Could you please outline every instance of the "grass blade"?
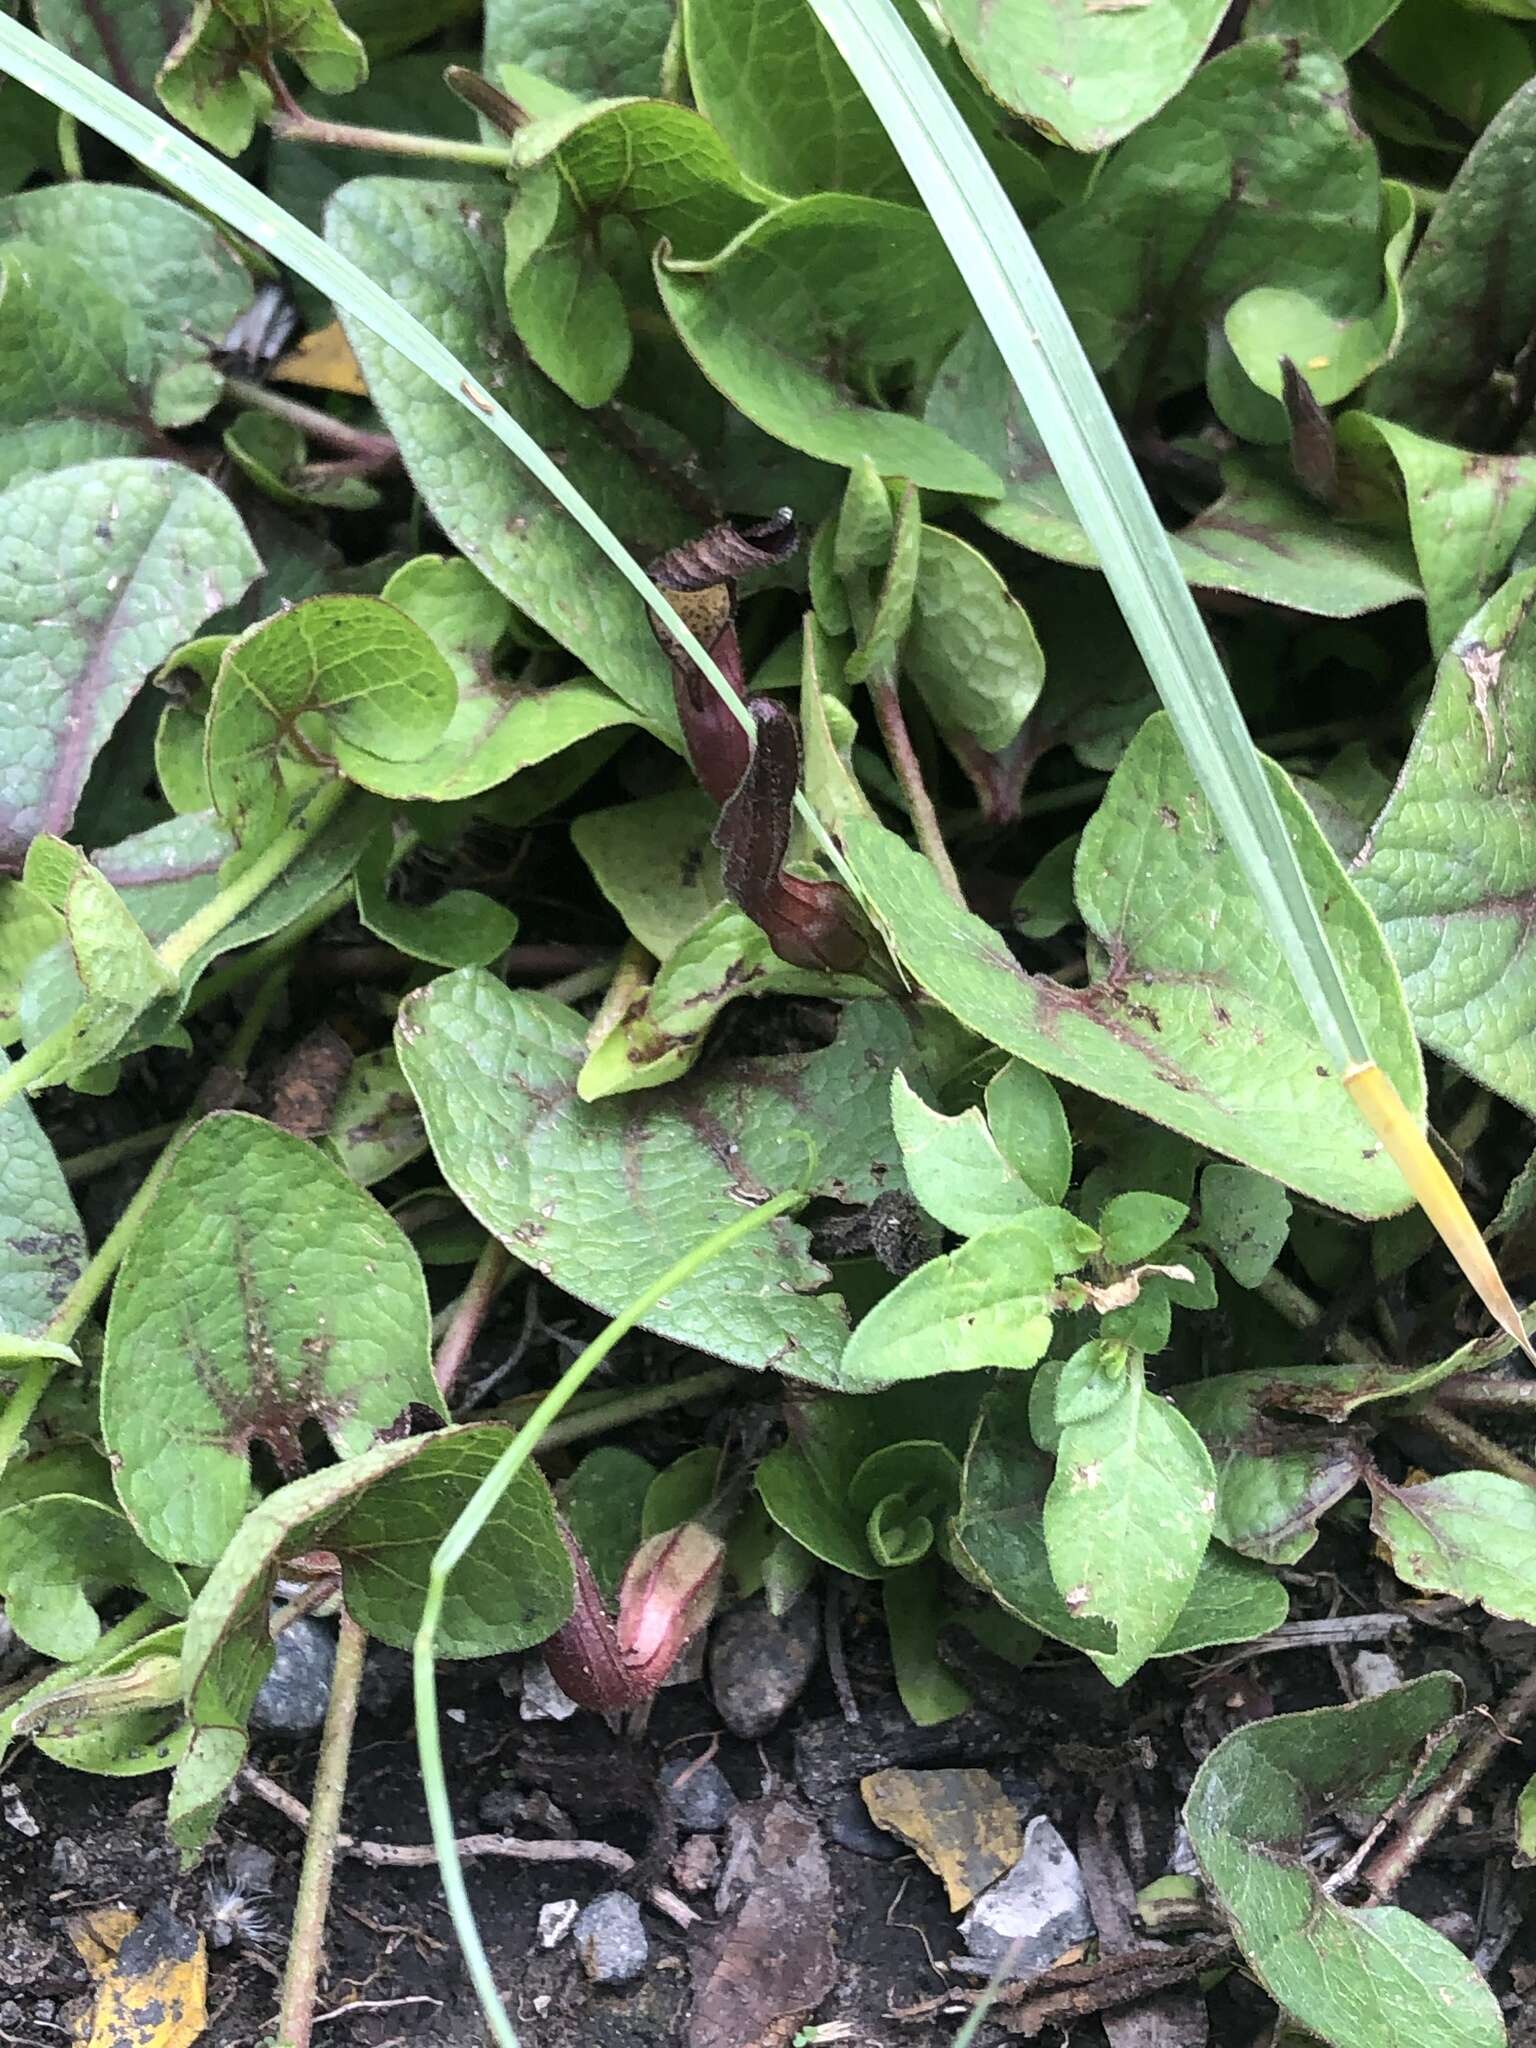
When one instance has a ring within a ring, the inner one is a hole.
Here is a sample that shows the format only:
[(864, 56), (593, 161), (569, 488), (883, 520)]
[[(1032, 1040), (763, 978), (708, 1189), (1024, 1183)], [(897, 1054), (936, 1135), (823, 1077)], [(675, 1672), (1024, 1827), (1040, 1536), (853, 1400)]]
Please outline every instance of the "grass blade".
[(1292, 848), (1262, 762), (1124, 438), (1045, 268), (980, 148), (890, 0), (808, 0), (885, 127), (974, 299), (1091, 542), (1186, 754), (1290, 967), (1324, 1047), (1360, 1109), (1494, 1320), (1536, 1361), (1513, 1302), (1465, 1205), (1387, 1077), (1376, 1067), (1355, 1007)]

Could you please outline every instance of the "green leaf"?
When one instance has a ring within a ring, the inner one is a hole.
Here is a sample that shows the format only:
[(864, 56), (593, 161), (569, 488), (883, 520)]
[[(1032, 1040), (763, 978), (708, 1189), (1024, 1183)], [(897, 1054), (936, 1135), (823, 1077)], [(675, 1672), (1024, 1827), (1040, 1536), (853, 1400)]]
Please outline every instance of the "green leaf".
[(1277, 1181), (1244, 1167), (1213, 1163), (1205, 1167), (1200, 1178), (1198, 1242), (1209, 1247), (1235, 1281), (1245, 1288), (1256, 1288), (1271, 1270), (1290, 1232), (1291, 1202)]
[(656, 1468), (647, 1460), (620, 1446), (602, 1446), (587, 1454), (559, 1490), (559, 1509), (587, 1560), (604, 1600), (612, 1605), (627, 1566), (642, 1539), (642, 1520), (649, 1488), (657, 1478)]
[[(852, 1495), (861, 1472), (878, 1487), (881, 1460), (894, 1450), (904, 1458), (920, 1431), (925, 1439), (938, 1426), (944, 1441), (924, 1444), (918, 1453), (922, 1471), (930, 1471), (936, 1449), (949, 1461), (963, 1452), (985, 1382), (975, 1380), (951, 1387), (938, 1417), (926, 1389), (906, 1386), (856, 1398), (829, 1396), (793, 1404), (790, 1441), (768, 1453), (756, 1470), (757, 1491), (775, 1524), (821, 1561), (860, 1578), (877, 1579), (884, 1568), (871, 1551), (867, 1537), (868, 1514), (884, 1495), (877, 1493), (861, 1508)], [(946, 1494), (953, 1477), (951, 1465), (945, 1464)]]
[(343, 1459), (364, 1451), (414, 1402), (441, 1412), (430, 1365), (430, 1324), (424, 1279), (410, 1244), (385, 1212), (309, 1144), (249, 1115), (221, 1113), (203, 1119), (180, 1148), (118, 1275), (109, 1315), (102, 1385), (102, 1424), (124, 1506), (152, 1549), (174, 1559), (211, 1565), (234, 1536), (250, 1502), (250, 1446), (262, 1442), (287, 1476), (303, 1468), (302, 1429), (316, 1422)]
[[(251, 302), (251, 279), (231, 246), (209, 222), (161, 193), (124, 186), (75, 182), (32, 189), (0, 203), (0, 240), (18, 239), (38, 249), (66, 254), (86, 282), (83, 296), (71, 278), (60, 297), (46, 290), (33, 295), (30, 308), (38, 323), (24, 339), (32, 346), (31, 374), (47, 380), (55, 397), (49, 413), (68, 405), (66, 376), (86, 379), (75, 388), (83, 411), (95, 412), (94, 396), (112, 413), (123, 411), (122, 394), (106, 374), (114, 339), (123, 350), (122, 365), (143, 388), (130, 409), (141, 425), (181, 426), (201, 418), (218, 399), (222, 381), (208, 363), (209, 351)], [(48, 322), (61, 326), (71, 315), (77, 309), (90, 323), (85, 332), (62, 333), (60, 354), (50, 359), (44, 336)], [(14, 419), (22, 396), (10, 378), (5, 414)], [(106, 346), (90, 369), (94, 344)]]
[(355, 1059), (333, 1110), (325, 1140), (332, 1154), (353, 1181), (367, 1188), (423, 1154), (428, 1148), (425, 1126), (392, 1047), (386, 1047)]
[(309, 598), (237, 637), (222, 655), (207, 724), (206, 754), (209, 786), (215, 808), (243, 840), (261, 840), (280, 823), (291, 802), (285, 768), (296, 757), (307, 766), (323, 748), (347, 777), (368, 787), (374, 779), (391, 780), (390, 769), (400, 761), (419, 763), (446, 731), (453, 712), (457, 688), (451, 671), (427, 633), (390, 603), (366, 595)]
[[(348, 1612), (372, 1635), (403, 1649), (410, 1645), (422, 1611), (428, 1569), (437, 1546), (509, 1440), (507, 1430), (481, 1425), (387, 1443), (280, 1488), (248, 1514), (191, 1606), (183, 1644), (183, 1683), (194, 1735), (173, 1787), (168, 1822), (172, 1838), (188, 1854), (204, 1845), (246, 1751), (246, 1721), (272, 1660), (268, 1608), (283, 1558), (323, 1545), (339, 1557)], [(443, 1605), (437, 1646), (442, 1656), (479, 1656), (526, 1648), (554, 1631), (571, 1611), (573, 1582), (546, 1483), (530, 1463), (518, 1473), (454, 1574)]]
[(645, 1489), (641, 1512), (640, 1535), (645, 1539), (662, 1534), (686, 1521), (701, 1520), (715, 1499), (722, 1474), (722, 1454), (715, 1445), (702, 1444), (676, 1458), (661, 1472), (655, 1473)]
[[(65, 924), (66, 940), (34, 963), (22, 995), (22, 1014), (30, 1044), (68, 1030), (46, 1071), (33, 1085), (51, 1085), (74, 1078), (114, 1053), (147, 1010), (177, 989), (177, 976), (162, 965), (149, 942), (114, 889), (78, 849), (51, 835), (38, 835), (29, 847), (23, 872), (24, 885), (59, 914)], [(53, 1000), (33, 1021), (27, 1004), (41, 973), (57, 958), (62, 974), (48, 983)]]
[(1425, 438), (1404, 427), (1361, 413), (1349, 413), (1337, 425), (1342, 495), (1362, 513), (1400, 528), (1404, 509), (1426, 601), (1431, 649), (1438, 656), (1496, 588), (1536, 509), (1536, 457), (1516, 455), (1480, 455)]
[(571, 838), (601, 891), (636, 941), (659, 960), (665, 960), (726, 901), (720, 878), (720, 859), (711, 837), (718, 812), (701, 790), (691, 788), (608, 808), (584, 812), (571, 823)]
[(340, 20), (333, 0), (198, 0), (191, 17), (168, 56), (155, 84), (165, 109), (193, 133), (231, 157), (238, 155), (251, 141), (257, 123), (265, 121), (274, 103), (269, 77), (277, 56), (292, 58), (319, 91), (346, 94), (367, 76), (367, 59), (361, 41)]
[(185, 1614), (189, 1596), (181, 1574), (146, 1548), (112, 1498), (111, 1479), (103, 1460), (82, 1446), (57, 1450), (10, 1470), (0, 1488), (0, 1586), (9, 1619), (19, 1636), (40, 1654), (67, 1661), (86, 1655), (96, 1643), (101, 1630), (87, 1592), (132, 1586), (171, 1614)]
[(919, 1267), (871, 1309), (855, 1330), (842, 1360), (847, 1383), (871, 1389), (938, 1374), (995, 1368), (1022, 1369), (1036, 1364), (1049, 1346), (1056, 1271), (1048, 1244), (1031, 1218), (994, 1227), (966, 1244)]
[(483, 69), (494, 78), (503, 62), (516, 61), (577, 95), (639, 94), (654, 91), (659, 83), (662, 56), (673, 21), (672, 0), (548, 0), (533, 10), (526, 0), (486, 0)]
[[(1092, 363), (1150, 401), (1201, 382), (1206, 358), (1206, 330), (1257, 277), (1270, 288), (1317, 292), (1334, 315), (1371, 315), (1379, 301), (1381, 189), (1373, 148), (1352, 117), (1343, 65), (1327, 50), (1266, 39), (1239, 44), (1201, 67), (1172, 103), (1114, 153), (1082, 199), (1041, 224), (1038, 247)], [(1150, 17), (1139, 11), (1111, 17), (1145, 37)]]
[(1001, 751), (1017, 738), (1024, 721), (1038, 699), (1044, 679), (1044, 658), (1027, 612), (1010, 593), (1001, 576), (978, 550), (943, 530), (924, 525), (911, 620), (901, 664), (943, 732), (968, 738), (989, 752)]
[[(671, 677), (636, 596), (602, 569), (600, 552), (543, 490), (493, 446), (473, 417), (356, 320), (345, 322), (373, 398), (433, 516), (479, 571), (657, 730), (674, 730)], [(356, 180), (337, 193), (326, 213), (327, 239), (344, 255), (387, 284), (398, 304), (424, 322), (542, 445), (563, 451), (565, 473), (619, 533), (647, 556), (685, 536), (681, 515), (663, 487), (623, 454), (514, 351), (491, 352), (502, 304), (501, 218), (482, 188), (397, 178)]]
[(1292, 1387), (1305, 1399), (1306, 1380), (1296, 1373), (1257, 1370), (1217, 1376), (1178, 1390), (1178, 1406), (1203, 1439), (1217, 1472), (1216, 1537), (1239, 1553), (1269, 1564), (1294, 1564), (1312, 1548), (1319, 1518), (1353, 1490), (1367, 1468), (1363, 1440), (1352, 1431), (1287, 1420)]
[(502, 672), (498, 653), (516, 621), (512, 605), (467, 561), (425, 555), (407, 563), (392, 576), (380, 595), (420, 625), (431, 637), (455, 676), (459, 697), (447, 728), (433, 749), (419, 761), (389, 765), (390, 794), (448, 802), (476, 795), (604, 730), (633, 722), (631, 712), (621, 700), (584, 678), (533, 688)]
[[(907, 1032), (893, 1005), (849, 1004), (837, 1042), (822, 1052), (743, 1062), (704, 1080), (688, 1079), (650, 1095), (582, 1103), (575, 1082), (586, 1053), (584, 1019), (547, 998), (509, 992), (480, 970), (462, 970), (411, 996), (402, 1007), (396, 1038), (401, 1063), (418, 1098), (442, 1172), (466, 1206), (508, 1249), (577, 1297), (611, 1314), (742, 1207), (798, 1184), (852, 1203), (902, 1183), (884, 1090), (875, 1083), (908, 1052)], [(646, 1328), (758, 1370), (771, 1364), (793, 1377), (840, 1387), (846, 1320), (839, 1297), (808, 1295), (827, 1275), (807, 1254), (805, 1230), (784, 1217), (714, 1261), (707, 1272), (645, 1318)]]
[(629, 370), (632, 342), (628, 314), (620, 287), (604, 265), (596, 239), (567, 196), (552, 234), (508, 282), (508, 307), (518, 338), (536, 365), (576, 404), (588, 410), (611, 401)]
[[(1282, 358), (1291, 361), (1320, 406), (1332, 406), (1357, 389), (1392, 352), (1403, 322), (1401, 276), (1413, 236), (1415, 212), (1411, 191), (1399, 182), (1389, 181), (1382, 187), (1381, 248), (1384, 288), (1380, 303), (1368, 313), (1338, 314), (1309, 291), (1265, 285), (1245, 292), (1228, 309), (1223, 327), (1226, 342), (1253, 389), (1270, 397), (1269, 426), (1258, 438), (1278, 444), (1290, 437), (1283, 396)], [(1221, 392), (1213, 386), (1212, 397), (1221, 411)]]
[(1465, 159), (1437, 207), (1404, 278), (1404, 327), (1398, 349), (1372, 381), (1366, 401), (1371, 411), (1446, 439), (1491, 445), (1480, 437), (1497, 413), (1489, 381), (1525, 347), (1536, 319), (1536, 193), (1530, 173), (1532, 148), (1536, 141), (1536, 83), (1526, 83), (1510, 96)]
[[(1183, 577), (1194, 587), (1225, 590), (1327, 617), (1353, 617), (1419, 594), (1409, 549), (1397, 537), (1341, 527), (1295, 487), (1277, 477), (1255, 456), (1236, 456), (1222, 464), (1223, 494), (1168, 540)], [(976, 325), (961, 340), (935, 379), (924, 418), (988, 465), (1004, 483), (1002, 498), (973, 507), (983, 522), (1036, 553), (1075, 566), (1098, 566), (1099, 559), (998, 351), (983, 327)]]
[(334, 476), (324, 465), (310, 466), (305, 438), (298, 428), (262, 412), (241, 412), (222, 435), (223, 447), (245, 476), (276, 503), (300, 512), (314, 507), (368, 511), (379, 503), (379, 491), (362, 477), (351, 475)]
[[(549, 165), (558, 172), (557, 189), (567, 196), (551, 239), (540, 243), (547, 250), (577, 235), (595, 237), (605, 220), (618, 215), (631, 223), (647, 254), (661, 238), (684, 256), (711, 256), (777, 197), (745, 177), (715, 128), (692, 108), (654, 99), (584, 106), (530, 125), (519, 133), (515, 148), (519, 166)], [(515, 97), (523, 78), (510, 66), (501, 75)], [(525, 195), (536, 182), (525, 177), (520, 190)]]
[(1193, 1588), (1171, 1629), (1162, 1637), (1155, 1654), (1160, 1659), (1226, 1644), (1253, 1641), (1275, 1631), (1288, 1618), (1289, 1598), (1285, 1585), (1272, 1571), (1225, 1548), (1214, 1539), (1205, 1551)]
[(992, 498), (1002, 487), (987, 467), (925, 421), (872, 404), (883, 383), (935, 365), (965, 317), (964, 289), (928, 216), (887, 201), (828, 193), (793, 201), (768, 214), (707, 261), (659, 258), (656, 281), (673, 324), (705, 375), (746, 417), (780, 441), (825, 461), (848, 466), (867, 453), (884, 474), (904, 476), (920, 486)]
[(58, 48), (149, 107), (155, 104), (155, 79), (179, 25), (179, 13), (166, 10), (158, 0), (114, 0), (110, 13), (79, 5), (79, 0), (35, 0), (32, 12), (39, 33)]
[(1071, 1614), (1109, 1621), (1116, 1633), (1114, 1654), (1089, 1653), (1111, 1683), (1122, 1685), (1161, 1646), (1189, 1597), (1211, 1536), (1216, 1500), (1214, 1467), (1200, 1438), (1179, 1411), (1147, 1389), (1142, 1361), (1134, 1356), (1119, 1399), (1095, 1416), (1064, 1427), (1042, 1516), (1050, 1573)]
[(1114, 1196), (1105, 1207), (1097, 1223), (1104, 1239), (1104, 1257), (1110, 1264), (1127, 1267), (1152, 1257), (1180, 1227), (1188, 1212), (1187, 1205), (1165, 1195), (1140, 1191), (1130, 1191)]
[(179, 1677), (183, 1629), (178, 1623), (141, 1637), (100, 1662), (99, 1651), (81, 1665), (57, 1667), (0, 1716), (0, 1752), (16, 1715), (25, 1713), (27, 1737), (44, 1757), (96, 1776), (135, 1777), (175, 1767), (184, 1751), (190, 1731), (184, 1726)]
[[(44, 1330), (83, 1268), (88, 1248), (79, 1216), (55, 1154), (24, 1096), (16, 1096), (0, 1108), (0, 1339), (34, 1339)], [(0, 1053), (0, 1076), (9, 1064)]]
[(1285, 1715), (1239, 1728), (1201, 1766), (1186, 1808), (1186, 1824), (1208, 1885), (1229, 1919), (1251, 1971), (1287, 2014), (1337, 2048), (1386, 2048), (1415, 2039), (1447, 2048), (1502, 2048), (1506, 2033), (1497, 2001), (1474, 1967), (1446, 1938), (1397, 1908), (1344, 1908), (1327, 1894), (1303, 1856), (1304, 1843), (1321, 1812), (1360, 1803), (1376, 1814), (1418, 1774), (1420, 1755), (1457, 1711), (1461, 1687), (1447, 1674), (1433, 1674), (1356, 1705)]
[(971, 1693), (947, 1668), (938, 1654), (938, 1640), (944, 1624), (952, 1618), (939, 1560), (928, 1558), (889, 1575), (882, 1585), (882, 1602), (898, 1694), (909, 1718), (918, 1728), (938, 1725), (964, 1712), (972, 1703)]
[(887, 559), (883, 559), (878, 593), (867, 623), (860, 626), (858, 646), (845, 664), (844, 673), (848, 685), (864, 684), (893, 670), (910, 624), (922, 542), (919, 493), (910, 483), (902, 491), (896, 507)]
[(1024, 1060), (1009, 1060), (987, 1084), (984, 1095), (987, 1123), (1001, 1155), (1048, 1207), (1062, 1203), (1070, 1184), (1072, 1169), (1072, 1136), (1059, 1095), (1046, 1075)]
[(1489, 1471), (1463, 1471), (1397, 1487), (1379, 1474), (1371, 1476), (1372, 1529), (1386, 1546), (1394, 1572), (1410, 1586), (1438, 1593), (1452, 1593), (1498, 1616), (1528, 1622), (1536, 1620), (1536, 1492), (1518, 1481)]
[(7, 676), (8, 725), (0, 750), (5, 795), (0, 798), (0, 861), (17, 858), (34, 834), (67, 831), (94, 759), (150, 672), (215, 609), (240, 597), (261, 565), (230, 502), (203, 478), (166, 461), (111, 460), (87, 464), (14, 485), (0, 495), (0, 540), (8, 570), (0, 600), (0, 663)]
[(1036, 1445), (1030, 1427), (1030, 1385), (1022, 1383), (998, 1387), (984, 1402), (965, 1461), (961, 1501), (951, 1532), (956, 1563), (1013, 1615), (1074, 1648), (1113, 1657), (1116, 1633), (1109, 1622), (1070, 1612), (1050, 1573), (1042, 1521), (1053, 1465)]
[(370, 841), (355, 872), (359, 919), (367, 929), (409, 957), (444, 967), (488, 966), (504, 952), (516, 936), (519, 921), (514, 913), (479, 890), (453, 889), (423, 905), (390, 898), (388, 887), (393, 837), (388, 827)]
[[(852, 465), (832, 533), (832, 566), (837, 578), (847, 583), (863, 572), (884, 570), (890, 558), (894, 521), (891, 493), (872, 461), (866, 455)], [(813, 570), (812, 589), (814, 597), (816, 584)]]
[(855, 1472), (849, 1490), (849, 1503), (855, 1514), (863, 1515), (865, 1535), (871, 1556), (883, 1571), (906, 1570), (930, 1553), (937, 1533), (958, 1503), (961, 1472), (960, 1461), (945, 1444), (929, 1440), (911, 1440), (883, 1445), (867, 1457)]
[(1243, 19), (1243, 35), (1309, 36), (1325, 42), (1340, 57), (1350, 56), (1371, 37), (1398, 5), (1400, 0), (1254, 0)]
[[(1103, 951), (1103, 968), (1084, 992), (1024, 975), (994, 931), (950, 902), (922, 857), (876, 825), (846, 827), (846, 858), (915, 981), (989, 1042), (1351, 1213), (1375, 1217), (1404, 1207), (1403, 1184), (1342, 1091), (1276, 943), (1192, 777), (1170, 723), (1161, 715), (1149, 720), (1122, 763), (1082, 841), (1077, 868), (1079, 909)], [(1376, 1055), (1414, 1113), (1422, 1114), (1423, 1075), (1400, 988), (1379, 930), (1283, 774), (1271, 766), (1271, 784), (1326, 931), (1342, 961)]]
[(1149, 119), (1184, 83), (1199, 62), (1223, 15), (1220, 0), (1174, 0), (1154, 17), (1148, 9), (1095, 7), (1092, 0), (1067, 0), (1067, 5), (1034, 0), (996, 11), (983, 0), (943, 0), (939, 10), (963, 57), (993, 95), (1052, 140), (1086, 152), (1105, 149)]
[(972, 1106), (959, 1116), (946, 1116), (930, 1108), (898, 1071), (892, 1081), (892, 1119), (911, 1193), (937, 1222), (967, 1238), (1045, 1205), (1039, 1196), (1003, 1155), (980, 1110)]
[(1528, 962), (1523, 902), (1536, 881), (1536, 831), (1524, 777), (1536, 735), (1536, 629), (1529, 620), (1536, 598), (1536, 571), (1509, 581), (1465, 627), (1439, 665), (1435, 690), (1386, 809), (1368, 839), (1364, 864), (1355, 870), (1360, 893), (1381, 921), (1398, 963), (1416, 1027), (1424, 1043), (1528, 1111), (1536, 1111), (1536, 966)]

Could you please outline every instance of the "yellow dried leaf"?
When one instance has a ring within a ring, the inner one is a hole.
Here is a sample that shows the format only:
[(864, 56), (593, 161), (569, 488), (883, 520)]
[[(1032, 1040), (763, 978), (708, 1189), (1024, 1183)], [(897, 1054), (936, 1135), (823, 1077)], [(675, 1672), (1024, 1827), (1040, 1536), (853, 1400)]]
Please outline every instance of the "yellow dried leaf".
[(860, 1781), (866, 1807), (876, 1825), (906, 1841), (945, 1884), (951, 1909), (958, 1912), (968, 1906), (976, 1895), (1011, 1869), (1024, 1850), (1018, 1813), (995, 1777), (985, 1770), (964, 1768), (917, 1770), (892, 1769), (872, 1773)]
[(78, 2036), (86, 2048), (190, 2048), (204, 2033), (207, 2023), (206, 1997), (207, 1963), (204, 1938), (162, 1909), (140, 1918), (123, 1909), (105, 1908), (79, 1916), (67, 1924), (68, 1937), (100, 1987), (88, 2035)]
[(276, 364), (271, 373), (273, 380), (358, 396), (367, 396), (366, 382), (339, 321), (333, 321), (326, 327), (304, 336), (296, 346)]

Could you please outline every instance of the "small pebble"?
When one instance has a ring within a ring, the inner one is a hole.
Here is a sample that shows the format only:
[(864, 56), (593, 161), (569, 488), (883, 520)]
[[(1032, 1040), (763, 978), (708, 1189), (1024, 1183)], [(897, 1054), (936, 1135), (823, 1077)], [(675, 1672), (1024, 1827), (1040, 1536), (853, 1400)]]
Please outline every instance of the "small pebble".
[(1393, 1657), (1384, 1651), (1368, 1648), (1359, 1650), (1346, 1660), (1354, 1696), (1357, 1700), (1377, 1697), (1401, 1687), (1403, 1675)]
[(274, 1643), (275, 1661), (258, 1693), (250, 1714), (250, 1726), (259, 1731), (288, 1734), (313, 1732), (323, 1725), (328, 1705), (335, 1658), (335, 1639), (329, 1627), (303, 1615), (285, 1627)]
[(252, 1842), (240, 1842), (232, 1846), (226, 1855), (225, 1863), (228, 1879), (252, 1896), (264, 1894), (270, 1890), (277, 1866), (277, 1857), (270, 1851)]
[(850, 1787), (838, 1795), (825, 1812), (823, 1818), (826, 1833), (831, 1840), (851, 1852), (880, 1861), (893, 1861), (909, 1853), (907, 1845), (872, 1822), (861, 1792), (855, 1787)]
[(737, 1798), (723, 1774), (713, 1762), (676, 1758), (662, 1769), (661, 1780), (672, 1812), (680, 1828), (692, 1832), (709, 1832), (724, 1828), (737, 1805)]
[(578, 1901), (572, 1898), (546, 1902), (540, 1908), (537, 1925), (537, 1937), (540, 1947), (551, 1950), (566, 1938), (577, 1918), (579, 1910)]
[(64, 1886), (77, 1888), (86, 1883), (90, 1875), (90, 1863), (88, 1855), (78, 1842), (67, 1836), (60, 1836), (54, 1843), (50, 1857), (50, 1870), (53, 1877)]
[(1023, 1853), (1010, 1871), (978, 1897), (960, 1924), (969, 1955), (991, 1963), (1010, 1951), (1010, 1976), (1030, 1976), (1051, 1966), (1063, 1953), (1095, 1933), (1081, 1871), (1074, 1855), (1049, 1819), (1042, 1815), (1028, 1823)]
[(718, 1876), (721, 1862), (719, 1846), (714, 1837), (706, 1833), (689, 1835), (670, 1864), (671, 1875), (681, 1890), (690, 1896), (711, 1889)]
[(738, 1736), (753, 1739), (773, 1729), (803, 1692), (822, 1651), (819, 1608), (814, 1595), (803, 1595), (781, 1620), (772, 1616), (758, 1596), (724, 1616), (714, 1629), (709, 1650), (710, 1683), (715, 1705), (727, 1727)]
[(577, 1916), (573, 1929), (579, 1961), (586, 1977), (596, 1984), (624, 1984), (643, 1973), (649, 1959), (649, 1943), (638, 1905), (627, 1893), (607, 1892), (593, 1899)]
[(550, 1673), (542, 1658), (531, 1658), (524, 1667), (522, 1688), (519, 1703), (520, 1718), (524, 1721), (565, 1721), (578, 1711), (576, 1703), (569, 1698)]

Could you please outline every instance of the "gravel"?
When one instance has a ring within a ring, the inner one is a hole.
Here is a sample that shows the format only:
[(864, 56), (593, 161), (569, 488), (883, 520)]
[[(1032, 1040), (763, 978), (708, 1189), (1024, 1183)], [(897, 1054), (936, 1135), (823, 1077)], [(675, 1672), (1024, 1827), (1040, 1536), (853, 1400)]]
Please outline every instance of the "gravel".
[(594, 1983), (614, 1985), (630, 1982), (644, 1971), (649, 1960), (649, 1942), (637, 1903), (627, 1893), (607, 1892), (593, 1899), (576, 1917), (573, 1932), (579, 1961), (587, 1978)]

